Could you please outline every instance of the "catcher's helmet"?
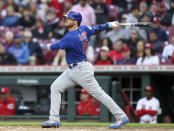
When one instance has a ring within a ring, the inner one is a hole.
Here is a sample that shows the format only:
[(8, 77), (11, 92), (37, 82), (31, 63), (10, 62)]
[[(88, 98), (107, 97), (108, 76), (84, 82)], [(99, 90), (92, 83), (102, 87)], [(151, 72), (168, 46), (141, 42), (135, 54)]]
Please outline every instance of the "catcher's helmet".
[(67, 14), (63, 15), (63, 16), (74, 20), (78, 20), (78, 25), (80, 25), (82, 20), (82, 17), (80, 13), (78, 12), (72, 11), (68, 11)]

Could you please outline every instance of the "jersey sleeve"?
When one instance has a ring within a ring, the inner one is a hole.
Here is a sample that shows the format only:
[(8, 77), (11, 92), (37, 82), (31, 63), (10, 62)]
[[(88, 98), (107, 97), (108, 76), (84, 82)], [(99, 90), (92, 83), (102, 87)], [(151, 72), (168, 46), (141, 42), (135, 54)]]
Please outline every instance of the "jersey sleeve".
[(136, 110), (141, 110), (142, 108), (142, 104), (141, 100), (139, 100), (136, 107)]
[(56, 42), (52, 43), (51, 42), (50, 48), (52, 51), (60, 49), (64, 50), (65, 49), (70, 47), (69, 41), (70, 42), (68, 37), (64, 37), (60, 40)]
[(160, 109), (160, 104), (158, 100), (154, 101), (154, 102), (152, 106), (152, 110), (154, 110), (158, 112)]
[(85, 30), (88, 36), (93, 35), (98, 31), (102, 31), (109, 28), (109, 24), (107, 23), (105, 24), (104, 24), (93, 26), (84, 26), (85, 28)]

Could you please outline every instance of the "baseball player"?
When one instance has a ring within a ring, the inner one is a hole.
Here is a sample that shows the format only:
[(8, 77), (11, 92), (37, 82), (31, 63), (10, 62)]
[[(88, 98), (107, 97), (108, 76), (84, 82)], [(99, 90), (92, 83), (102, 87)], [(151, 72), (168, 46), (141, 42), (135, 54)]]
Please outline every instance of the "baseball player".
[(96, 32), (104, 30), (108, 28), (118, 28), (119, 26), (118, 22), (110, 22), (105, 24), (94, 26), (80, 26), (82, 19), (82, 17), (80, 13), (74, 11), (70, 11), (65, 15), (64, 16), (64, 21), (65, 27), (67, 27), (69, 31), (62, 39), (54, 43), (49, 44), (44, 47), (49, 51), (52, 51), (60, 49), (64, 49), (66, 52), (66, 60), (69, 68), (65, 71), (55, 80), (51, 86), (51, 103), (49, 120), (43, 123), (42, 128), (59, 127), (60, 123), (59, 111), (61, 102), (61, 93), (62, 93), (67, 89), (73, 86), (78, 85), (82, 86), (88, 93), (99, 101), (107, 107), (114, 116), (116, 120), (114, 124), (109, 127), (112, 128), (118, 128), (125, 124), (129, 121), (127, 116), (126, 115), (120, 108), (112, 99), (112, 98), (103, 91), (94, 77), (94, 72), (92, 64), (90, 64), (87, 60), (86, 53), (88, 45), (88, 40), (90, 36), (90, 35), (94, 35)]
[(150, 123), (154, 124), (157, 123), (157, 117), (158, 113), (160, 110), (159, 100), (157, 98), (153, 97), (153, 94), (154, 90), (152, 86), (148, 86), (145, 88), (146, 96), (146, 97), (140, 99), (137, 104), (136, 110), (136, 114), (139, 118), (140, 116), (140, 123)]

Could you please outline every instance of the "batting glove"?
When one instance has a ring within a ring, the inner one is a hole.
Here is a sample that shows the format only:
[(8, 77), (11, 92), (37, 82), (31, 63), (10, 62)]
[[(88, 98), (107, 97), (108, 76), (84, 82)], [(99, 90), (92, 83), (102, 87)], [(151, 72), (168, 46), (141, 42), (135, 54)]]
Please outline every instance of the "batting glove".
[(119, 27), (119, 23), (116, 21), (112, 21), (114, 22), (108, 22), (110, 28), (112, 28)]
[(47, 51), (51, 51), (50, 46), (50, 44), (46, 44), (48, 45), (44, 45), (44, 47)]

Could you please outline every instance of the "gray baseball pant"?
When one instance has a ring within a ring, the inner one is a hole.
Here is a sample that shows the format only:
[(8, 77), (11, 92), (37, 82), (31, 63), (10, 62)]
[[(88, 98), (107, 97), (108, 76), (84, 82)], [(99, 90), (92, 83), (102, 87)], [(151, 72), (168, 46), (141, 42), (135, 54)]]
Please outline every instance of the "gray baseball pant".
[(61, 93), (62, 93), (67, 89), (76, 85), (79, 85), (83, 87), (88, 93), (99, 101), (106, 106), (109, 110), (115, 117), (116, 119), (118, 118), (127, 117), (126, 115), (117, 104), (113, 101), (111, 97), (103, 91), (94, 77), (94, 72), (92, 64), (91, 64), (88, 62), (85, 62), (81, 63), (77, 66), (70, 69), (69, 68), (64, 72), (55, 80), (51, 86), (51, 100), (50, 115), (49, 119), (52, 120), (56, 121), (60, 121), (59, 112), (61, 101)]

